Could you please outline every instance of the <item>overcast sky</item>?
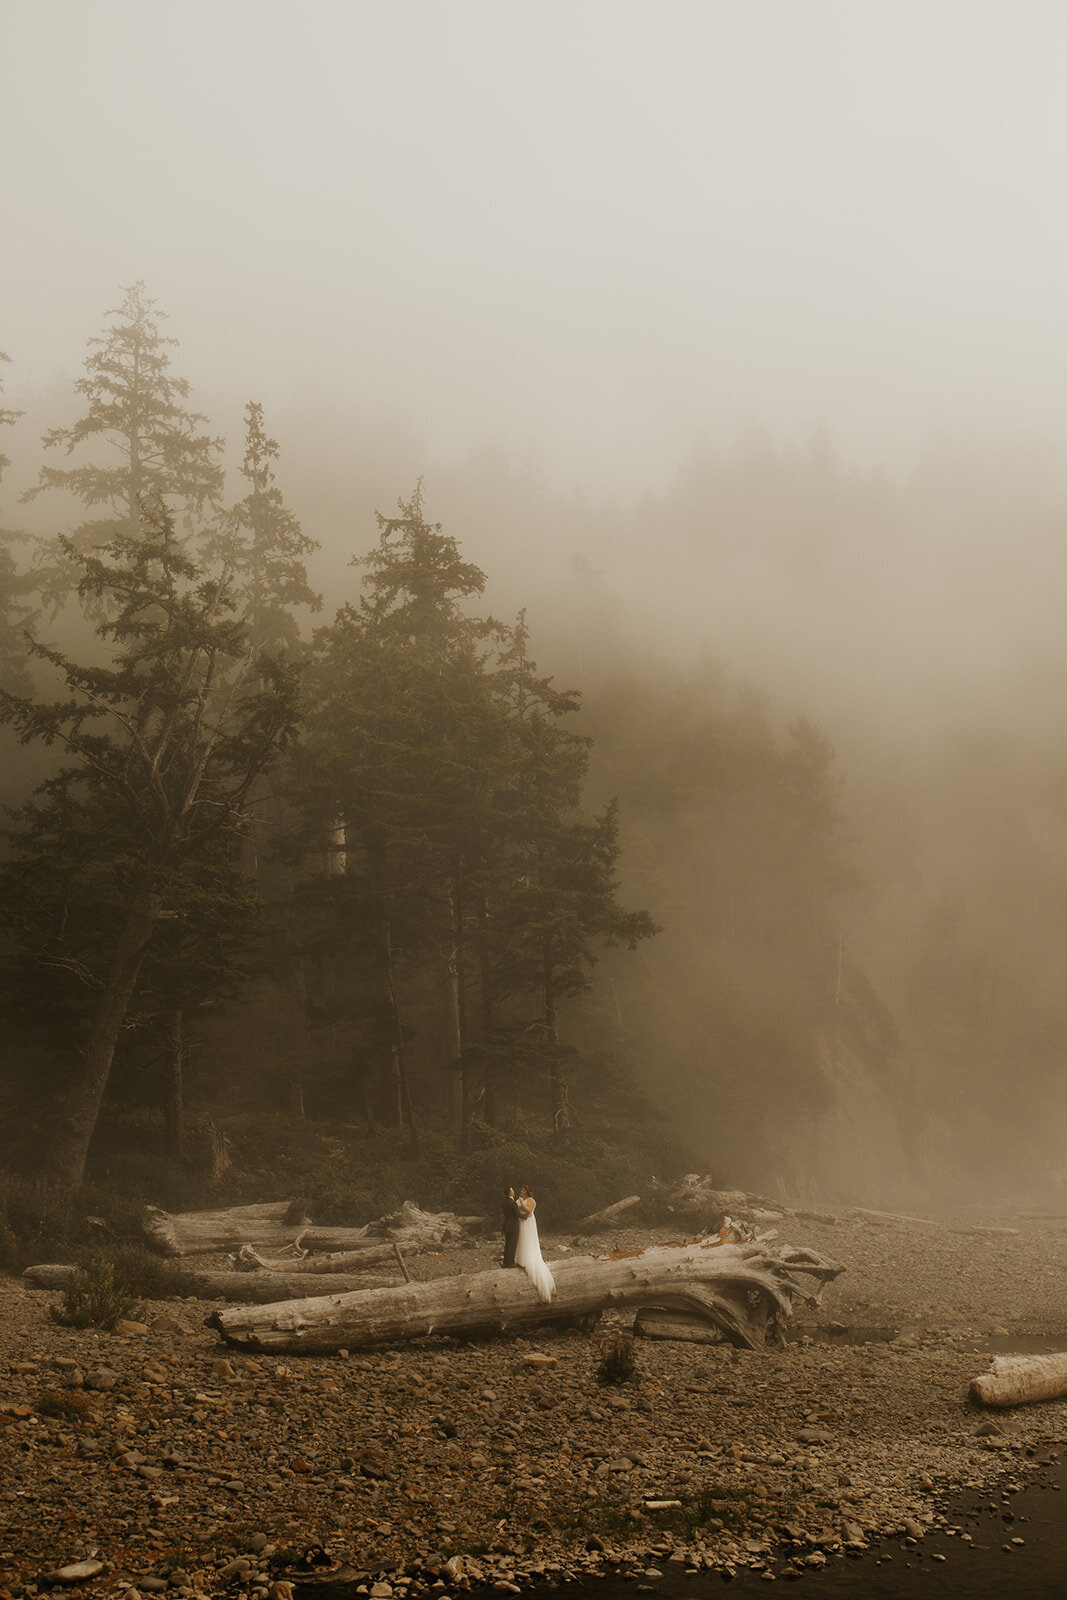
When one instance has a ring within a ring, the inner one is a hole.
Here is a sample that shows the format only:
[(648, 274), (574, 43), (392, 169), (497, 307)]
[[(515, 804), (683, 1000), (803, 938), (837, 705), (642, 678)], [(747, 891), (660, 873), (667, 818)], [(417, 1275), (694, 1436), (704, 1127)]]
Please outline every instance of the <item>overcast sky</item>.
[(7, 402), (74, 377), (120, 286), (144, 277), (183, 346), (179, 366), (208, 410), (255, 395), (268, 406), (378, 410), (407, 418), (435, 453), (491, 439), (534, 449), (569, 474), (652, 481), (694, 435), (756, 421), (801, 434), (825, 422), (850, 456), (903, 460), (931, 426), (1059, 432), (1067, 415), (1066, 7), (1058, 0), (272, 0), (3, 0), (1, 110), (3, 146), (0, 346), (11, 354)]

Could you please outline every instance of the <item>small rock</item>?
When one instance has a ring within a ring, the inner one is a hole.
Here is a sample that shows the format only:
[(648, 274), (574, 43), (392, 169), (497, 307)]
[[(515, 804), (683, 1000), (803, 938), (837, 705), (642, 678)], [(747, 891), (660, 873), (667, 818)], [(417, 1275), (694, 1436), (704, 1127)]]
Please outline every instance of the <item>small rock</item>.
[(123, 1338), (127, 1338), (145, 1334), (149, 1331), (147, 1324), (121, 1318), (116, 1320), (111, 1329), (113, 1335)]
[(238, 1557), (225, 1564), (218, 1572), (218, 1577), (224, 1580), (246, 1577), (252, 1571), (252, 1562), (246, 1557)]
[(89, 1559), (69, 1564), (45, 1574), (44, 1581), (48, 1583), (57, 1583), (63, 1585), (71, 1585), (88, 1581), (104, 1571), (104, 1563), (98, 1560)]

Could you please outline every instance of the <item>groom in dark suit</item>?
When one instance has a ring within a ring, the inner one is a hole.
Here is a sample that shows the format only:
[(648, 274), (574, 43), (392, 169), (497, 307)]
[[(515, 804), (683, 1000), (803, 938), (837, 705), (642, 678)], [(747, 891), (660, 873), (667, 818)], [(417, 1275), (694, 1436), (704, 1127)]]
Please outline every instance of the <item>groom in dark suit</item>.
[(501, 1211), (504, 1239), (503, 1267), (507, 1268), (515, 1265), (515, 1254), (521, 1223), (526, 1214), (516, 1200), (513, 1187), (509, 1187), (502, 1195), (501, 1204)]

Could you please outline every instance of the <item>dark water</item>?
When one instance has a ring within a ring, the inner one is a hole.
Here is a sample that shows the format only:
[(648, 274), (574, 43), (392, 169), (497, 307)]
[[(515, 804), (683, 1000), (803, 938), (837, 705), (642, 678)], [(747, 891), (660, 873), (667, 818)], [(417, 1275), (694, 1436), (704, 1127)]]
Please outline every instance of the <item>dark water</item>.
[[(1067, 1600), (1067, 1493), (1059, 1493), (1059, 1465), (1053, 1462), (1017, 1493), (1009, 1494), (993, 1486), (959, 1501), (947, 1511), (948, 1523), (959, 1532), (936, 1531), (915, 1542), (897, 1536), (872, 1545), (861, 1557), (828, 1556), (825, 1567), (805, 1570), (793, 1578), (782, 1571), (790, 1557), (785, 1553), (770, 1564), (787, 1593), (809, 1600), (914, 1600)], [(650, 1600), (711, 1600), (726, 1591), (742, 1595), (767, 1594), (771, 1584), (758, 1572), (742, 1567), (733, 1579), (714, 1572), (691, 1576), (650, 1556), (648, 1565), (664, 1575), (652, 1580), (638, 1571), (625, 1578), (616, 1573), (575, 1584), (542, 1587), (525, 1592), (535, 1600), (631, 1600), (642, 1594)], [(357, 1600), (354, 1585), (322, 1581), (296, 1586), (299, 1600)], [(488, 1599), (495, 1590), (476, 1591)]]

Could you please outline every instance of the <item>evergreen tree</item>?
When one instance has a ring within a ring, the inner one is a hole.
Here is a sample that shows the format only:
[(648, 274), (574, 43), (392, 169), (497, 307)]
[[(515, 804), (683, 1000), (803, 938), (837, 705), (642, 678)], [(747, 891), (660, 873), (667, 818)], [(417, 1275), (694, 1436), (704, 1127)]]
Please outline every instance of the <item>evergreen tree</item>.
[(494, 954), (488, 960), (485, 982), (496, 997), (539, 994), (540, 1008), (537, 1030), (549, 1073), (552, 1124), (559, 1135), (569, 1127), (570, 1111), (559, 1022), (559, 1001), (579, 995), (589, 987), (589, 975), (601, 947), (622, 944), (631, 949), (660, 930), (646, 911), (627, 912), (618, 901), (615, 873), (620, 851), (617, 802), (612, 801), (599, 816), (584, 816), (581, 811), (591, 740), (562, 726), (559, 720), (578, 709), (578, 694), (557, 691), (549, 678), (539, 678), (528, 653), (528, 630), (522, 613), (503, 659), (497, 689), (507, 704), (514, 752), (510, 789), (497, 803), (510, 817), (510, 884), (493, 917)]
[(69, 759), (14, 816), (0, 902), (24, 968), (63, 975), (72, 1028), (63, 1032), (70, 1080), (44, 1169), (49, 1180), (66, 1189), (80, 1185), (120, 1035), (128, 1020), (142, 964), (161, 925), (180, 915), (194, 875), (213, 860), (227, 859), (245, 829), (247, 796), (295, 731), (296, 687), (292, 670), (265, 656), (253, 660), (225, 579), (200, 569), (181, 551), (168, 510), (159, 505), (144, 513), (136, 535), (118, 534), (95, 555), (63, 540), (65, 554), (82, 572), (78, 595), (89, 610), (105, 617), (96, 630), (113, 655), (107, 665), (79, 665), (44, 644), (34, 648), (65, 680), (68, 697), (48, 705), (7, 693), (0, 696), (0, 716), (15, 727), (21, 740), (60, 745)]
[(294, 611), (302, 606), (317, 612), (322, 598), (311, 589), (304, 559), (318, 548), (317, 542), (305, 535), (296, 516), (287, 507), (276, 482), (274, 466), (280, 455), (278, 443), (264, 432), (262, 405), (250, 401), (246, 407), (246, 441), (241, 471), (249, 491), (223, 520), (218, 535), (208, 546), (230, 564), (237, 576), (236, 591), (252, 643), (259, 649), (292, 649), (300, 637)]
[[(171, 371), (169, 349), (178, 342), (161, 333), (162, 315), (140, 281), (124, 290), (123, 304), (106, 314), (113, 319), (104, 336), (89, 340), (90, 351), (74, 390), (88, 402), (82, 416), (69, 427), (52, 429), (44, 437), (44, 445), (70, 457), (88, 447), (105, 447), (105, 456), (66, 467), (43, 466), (38, 483), (23, 497), (30, 500), (46, 490), (65, 490), (101, 513), (79, 526), (71, 536), (77, 549), (99, 550), (116, 538), (138, 538), (143, 509), (162, 504), (191, 522), (217, 503), (222, 490), (221, 440), (203, 432), (205, 417), (184, 407), (190, 385)], [(55, 600), (64, 599), (69, 589), (69, 570), (57, 563), (58, 547), (49, 541), (45, 556), (47, 593)]]
[[(11, 544), (24, 536), (19, 533), (0, 527), (0, 686), (16, 692), (26, 692), (29, 686), (27, 667), (27, 652), (24, 631), (34, 612), (31, 596), (33, 585), (31, 576), (20, 572), (11, 549)], [(0, 425), (14, 426), (22, 412), (0, 407)], [(11, 463), (6, 454), (0, 453), (0, 481)], [(10, 357), (0, 351), (0, 362), (10, 362)]]
[(495, 724), (483, 658), (497, 625), (466, 616), (459, 602), (481, 593), (486, 576), (461, 558), (457, 543), (424, 518), (419, 487), (394, 518), (378, 515), (380, 541), (376, 550), (356, 563), (366, 568), (364, 593), (357, 604), (343, 606), (333, 624), (317, 633), (307, 737), (301, 751), (303, 804), (324, 837), (336, 828), (342, 835), (348, 895), (359, 897), (364, 923), (374, 929), (375, 1012), (390, 1088), (391, 1116), (415, 1138), (415, 1117), (397, 972), (396, 929), (403, 926), (407, 955), (443, 967), (452, 1060), (463, 1054), (462, 859)]

